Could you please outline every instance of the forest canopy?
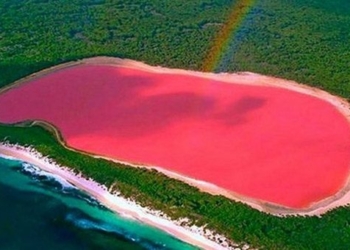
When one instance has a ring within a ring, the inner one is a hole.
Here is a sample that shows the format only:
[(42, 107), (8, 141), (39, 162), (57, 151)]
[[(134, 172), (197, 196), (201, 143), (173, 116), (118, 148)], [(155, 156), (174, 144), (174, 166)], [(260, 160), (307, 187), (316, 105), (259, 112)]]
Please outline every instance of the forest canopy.
[(346, 0), (327, 1), (313, 0), (258, 0), (254, 1), (224, 0), (175, 0), (171, 1), (155, 0), (105, 0), (10, 1), (0, 0), (0, 86), (6, 85), (19, 78), (47, 67), (71, 60), (99, 55), (115, 56), (143, 61), (149, 64), (189, 69), (201, 70), (205, 59), (220, 30), (228, 20), (232, 9), (238, 3), (252, 2), (248, 13), (243, 16), (242, 22), (237, 25), (229, 41), (229, 46), (222, 51), (222, 58), (214, 71), (249, 71), (282, 77), (319, 87), (347, 98), (350, 92), (349, 76), (350, 48), (350, 34), (349, 30), (350, 18), (350, 3)]

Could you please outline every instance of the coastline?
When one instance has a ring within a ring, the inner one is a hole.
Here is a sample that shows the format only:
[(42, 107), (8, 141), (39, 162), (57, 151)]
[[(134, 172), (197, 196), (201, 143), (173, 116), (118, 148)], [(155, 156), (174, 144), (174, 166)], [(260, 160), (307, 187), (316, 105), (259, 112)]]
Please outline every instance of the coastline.
[[(29, 83), (33, 80), (58, 71), (75, 66), (86, 64), (99, 65), (107, 65), (117, 67), (122, 67), (163, 74), (176, 74), (194, 76), (224, 82), (230, 84), (237, 84), (263, 86), (269, 87), (282, 88), (318, 98), (329, 103), (335, 107), (346, 119), (350, 124), (350, 105), (345, 99), (335, 96), (325, 91), (288, 80), (281, 79), (274, 77), (261, 75), (249, 72), (233, 73), (210, 73), (180, 69), (172, 69), (159, 66), (153, 66), (140, 62), (132, 60), (108, 57), (93, 57), (58, 65), (33, 74), (17, 81), (0, 90), (0, 94), (18, 86)], [(134, 167), (141, 167), (149, 169), (154, 169), (168, 176), (168, 177), (177, 179), (193, 186), (197, 187), (202, 191), (215, 195), (222, 195), (232, 200), (244, 203), (257, 210), (277, 216), (295, 215), (308, 216), (320, 216), (325, 213), (338, 207), (346, 205), (350, 203), (350, 175), (347, 179), (336, 193), (326, 198), (313, 203), (307, 207), (299, 209), (295, 209), (248, 197), (223, 189), (213, 184), (194, 179), (179, 173), (167, 170), (161, 167), (129, 162), (104, 156), (78, 150), (69, 146), (60, 135), (60, 132), (52, 125), (44, 121), (35, 121), (31, 124), (38, 124), (53, 131), (60, 142), (65, 148), (92, 156), (96, 158), (101, 158)]]
[[(78, 174), (73, 173), (69, 168), (60, 166), (48, 157), (42, 155), (33, 148), (4, 143), (0, 143), (0, 156), (17, 159), (35, 166), (43, 170), (59, 176), (80, 189), (86, 192), (111, 210), (125, 217), (133, 219), (157, 228), (185, 242), (204, 249), (211, 249), (215, 250), (226, 249), (237, 249), (238, 245), (231, 243), (223, 236), (215, 234), (209, 230), (193, 226), (181, 226), (186, 221), (186, 217), (177, 221), (173, 221), (161, 212), (142, 207), (135, 202), (124, 198), (115, 194), (110, 193), (107, 188), (91, 179), (87, 179)], [(249, 249), (249, 246), (245, 245), (242, 249)]]

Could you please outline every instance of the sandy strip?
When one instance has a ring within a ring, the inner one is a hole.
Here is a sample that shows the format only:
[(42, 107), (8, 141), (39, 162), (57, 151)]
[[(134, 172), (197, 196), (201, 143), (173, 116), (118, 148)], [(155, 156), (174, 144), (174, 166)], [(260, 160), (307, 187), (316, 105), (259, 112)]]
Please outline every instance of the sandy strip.
[[(118, 67), (123, 67), (161, 74), (175, 74), (193, 76), (224, 82), (231, 84), (243, 84), (255, 86), (261, 86), (282, 88), (319, 98), (333, 105), (350, 122), (350, 104), (344, 99), (333, 95), (325, 91), (292, 81), (248, 72), (232, 73), (209, 73), (179, 69), (173, 69), (156, 66), (151, 66), (144, 63), (132, 60), (108, 57), (94, 57), (58, 65), (41, 71), (19, 80), (8, 86), (0, 90), (0, 94), (12, 88), (28, 83), (33, 80), (55, 72), (81, 64), (108, 65)], [(130, 166), (151, 168), (159, 171), (172, 178), (180, 180), (197, 187), (201, 190), (216, 195), (223, 195), (233, 200), (242, 202), (258, 210), (279, 216), (290, 215), (306, 215), (310, 216), (315, 215), (319, 216), (338, 207), (350, 204), (350, 175), (342, 189), (332, 196), (317, 202), (304, 209), (293, 209), (275, 204), (243, 196), (229, 191), (212, 184), (190, 178), (167, 170), (160, 167), (148, 166), (141, 164), (134, 164), (129, 162), (125, 162), (110, 158), (76, 150), (66, 145), (62, 138), (59, 138), (61, 143), (68, 149), (87, 154), (97, 158), (102, 158), (110, 160)], [(51, 127), (59, 136), (59, 132), (50, 124), (41, 121), (37, 123), (45, 123), (45, 127)]]
[[(43, 170), (59, 176), (63, 178), (80, 189), (85, 191), (98, 200), (105, 206), (123, 216), (137, 220), (160, 229), (181, 240), (204, 249), (211, 249), (215, 250), (224, 249), (234, 249), (230, 247), (225, 247), (213, 241), (207, 238), (214, 235), (209, 230), (205, 233), (198, 228), (192, 227), (192, 230), (178, 225), (161, 214), (161, 212), (153, 211), (141, 207), (134, 202), (113, 194), (109, 193), (106, 187), (90, 179), (89, 180), (73, 173), (66, 167), (61, 167), (46, 157), (43, 157), (32, 149), (25, 148), (23, 147), (0, 144), (0, 156), (2, 155), (6, 157), (14, 158), (29, 163), (42, 169)], [(225, 241), (225, 237), (220, 237), (221, 240)]]

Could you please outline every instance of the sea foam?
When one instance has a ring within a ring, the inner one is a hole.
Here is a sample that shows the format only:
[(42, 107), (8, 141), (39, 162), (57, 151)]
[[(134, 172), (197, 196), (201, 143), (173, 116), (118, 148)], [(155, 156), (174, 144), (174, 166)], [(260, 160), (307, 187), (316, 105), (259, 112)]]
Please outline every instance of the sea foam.
[(56, 182), (60, 184), (62, 189), (62, 190), (67, 189), (77, 189), (76, 187), (67, 181), (63, 178), (59, 176), (45, 171), (35, 166), (25, 162), (23, 164), (22, 162), (23, 170), (23, 171), (30, 174), (35, 177), (44, 177), (48, 180), (51, 180)]

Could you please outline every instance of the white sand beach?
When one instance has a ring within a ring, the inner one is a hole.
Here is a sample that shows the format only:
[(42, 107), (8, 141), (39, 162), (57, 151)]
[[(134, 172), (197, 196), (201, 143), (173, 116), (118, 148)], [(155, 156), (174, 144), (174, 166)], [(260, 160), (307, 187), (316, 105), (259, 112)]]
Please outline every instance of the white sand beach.
[[(181, 222), (186, 221), (186, 217), (178, 221), (173, 221), (160, 211), (153, 211), (147, 208), (143, 208), (135, 202), (124, 198), (116, 194), (111, 194), (106, 187), (98, 183), (91, 179), (86, 179), (79, 175), (74, 174), (69, 168), (60, 166), (49, 158), (42, 155), (32, 148), (13, 145), (6, 143), (0, 143), (0, 156), (18, 159), (22, 161), (33, 165), (53, 174), (57, 175), (61, 177), (78, 188), (86, 192), (95, 198), (108, 208), (125, 217), (137, 220), (160, 229), (187, 243), (197, 246), (204, 249), (239, 249), (231, 243), (224, 237), (213, 233), (209, 230), (193, 226), (180, 226)], [(244, 249), (250, 248), (245, 245)]]

